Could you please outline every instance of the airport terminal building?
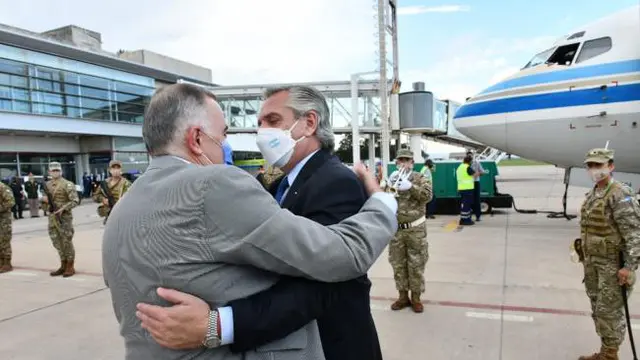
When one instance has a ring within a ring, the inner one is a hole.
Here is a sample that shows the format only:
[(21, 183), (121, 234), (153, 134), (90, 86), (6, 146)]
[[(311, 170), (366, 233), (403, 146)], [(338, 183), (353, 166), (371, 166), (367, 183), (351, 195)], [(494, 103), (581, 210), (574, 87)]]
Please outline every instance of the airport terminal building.
[(60, 161), (66, 178), (80, 184), (83, 173), (104, 174), (110, 159), (117, 159), (123, 161), (123, 170), (129, 172), (144, 171), (148, 164), (148, 157), (141, 136), (141, 125), (145, 106), (156, 89), (181, 79), (211, 87), (211, 70), (145, 50), (108, 52), (101, 49), (101, 34), (74, 26), (68, 26), (41, 33), (36, 33), (0, 24), (0, 178), (25, 175), (31, 172), (36, 175), (45, 175), (49, 161)]

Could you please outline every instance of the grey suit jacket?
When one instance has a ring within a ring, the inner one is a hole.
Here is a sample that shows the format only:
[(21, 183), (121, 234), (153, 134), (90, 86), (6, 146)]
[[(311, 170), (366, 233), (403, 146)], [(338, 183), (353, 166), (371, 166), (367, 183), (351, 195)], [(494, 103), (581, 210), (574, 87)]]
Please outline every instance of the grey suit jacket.
[(156, 288), (161, 286), (187, 292), (207, 301), (211, 307), (223, 306), (232, 300), (246, 297), (269, 288), (278, 280), (278, 274), (303, 277), (329, 282), (348, 280), (365, 274), (383, 250), (397, 230), (396, 215), (380, 200), (372, 197), (357, 214), (336, 225), (325, 227), (281, 208), (269, 193), (248, 173), (238, 168), (220, 165), (200, 167), (171, 156), (153, 158), (145, 174), (136, 180), (125, 196), (114, 207), (106, 226), (103, 239), (103, 270), (105, 282), (110, 289), (115, 313), (125, 343), (127, 359), (236, 359), (277, 360), (324, 359), (317, 327), (315, 321), (284, 338), (244, 354), (232, 354), (226, 346), (215, 349), (201, 349), (190, 351), (176, 351), (160, 347), (142, 327), (135, 315), (137, 302), (170, 305), (156, 295)]

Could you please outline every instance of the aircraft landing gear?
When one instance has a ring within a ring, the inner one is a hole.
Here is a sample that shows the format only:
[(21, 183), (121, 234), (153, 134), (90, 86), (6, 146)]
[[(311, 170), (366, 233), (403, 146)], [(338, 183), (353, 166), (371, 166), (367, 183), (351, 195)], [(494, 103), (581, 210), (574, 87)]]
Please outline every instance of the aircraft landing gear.
[(567, 201), (570, 179), (571, 168), (566, 168), (565, 173), (564, 179), (565, 189), (564, 194), (562, 200), (563, 208), (563, 212), (551, 212), (546, 216), (549, 218), (566, 218), (567, 220), (571, 220), (577, 218), (577, 215), (567, 214)]

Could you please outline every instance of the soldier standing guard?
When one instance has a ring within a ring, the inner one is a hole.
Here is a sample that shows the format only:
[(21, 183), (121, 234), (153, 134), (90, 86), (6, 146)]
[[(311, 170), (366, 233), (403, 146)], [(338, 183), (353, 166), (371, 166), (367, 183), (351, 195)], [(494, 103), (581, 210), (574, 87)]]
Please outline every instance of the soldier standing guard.
[[(412, 151), (405, 149), (400, 149), (396, 158), (398, 170), (389, 176), (389, 182), (384, 185), (385, 191), (395, 191), (398, 202), (397, 218), (398, 222), (398, 231), (389, 244), (389, 261), (393, 269), (396, 287), (399, 292), (399, 298), (391, 306), (391, 310), (399, 310), (411, 306), (414, 312), (419, 313), (424, 312), (420, 297), (425, 290), (424, 270), (429, 257), (427, 239), (426, 216), (425, 218), (426, 204), (432, 199), (432, 183), (423, 175), (413, 170), (414, 163)], [(411, 290), (411, 297), (408, 296)]]
[(0, 183), (0, 273), (5, 273), (10, 271), (13, 269), (11, 263), (12, 252), (11, 248), (12, 230), (12, 217), (11, 219), (12, 208), (15, 204), (15, 200), (12, 189), (8, 186), (1, 182)]
[(51, 276), (59, 276), (68, 277), (75, 274), (74, 264), (75, 256), (75, 250), (72, 240), (74, 235), (73, 218), (71, 210), (79, 204), (79, 198), (74, 183), (63, 178), (61, 166), (59, 162), (51, 162), (49, 165), (49, 173), (52, 179), (45, 184), (44, 188), (46, 195), (42, 197), (43, 206), (49, 214), (48, 221), (48, 231), (54, 247), (58, 252), (60, 258), (61, 264), (60, 268), (50, 273)]
[[(99, 216), (104, 218), (104, 224), (106, 224), (109, 215), (112, 210), (112, 208), (128, 190), (131, 186), (131, 182), (130, 182), (122, 176), (122, 165), (121, 161), (115, 160), (111, 160), (109, 164), (109, 170), (111, 177), (102, 181), (101, 185), (94, 189), (92, 198), (95, 202), (101, 204), (97, 210)], [(111, 196), (113, 204), (110, 204), (109, 199)]]
[(635, 272), (640, 261), (640, 208), (631, 189), (627, 186), (613, 179), (611, 173), (614, 168), (614, 151), (607, 149), (592, 149), (586, 155), (585, 163), (595, 185), (587, 195), (581, 210), (581, 238), (576, 241), (576, 248), (580, 253), (580, 258), (584, 266), (584, 283), (591, 305), (596, 331), (601, 340), (601, 352), (588, 356), (581, 356), (579, 360), (617, 360), (619, 348), (624, 339), (626, 326), (624, 311), (624, 300), (621, 286), (628, 285), (627, 290), (629, 294), (635, 281)]

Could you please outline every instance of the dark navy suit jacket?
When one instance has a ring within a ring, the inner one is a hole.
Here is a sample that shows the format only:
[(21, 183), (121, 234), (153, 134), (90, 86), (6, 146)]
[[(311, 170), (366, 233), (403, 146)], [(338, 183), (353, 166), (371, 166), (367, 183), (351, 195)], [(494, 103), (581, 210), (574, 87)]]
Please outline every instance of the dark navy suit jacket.
[[(298, 329), (313, 320), (317, 320), (326, 360), (381, 360), (382, 356), (376, 328), (370, 310), (370, 293), (371, 283), (366, 276), (339, 283), (324, 283), (300, 278), (284, 277), (271, 288), (247, 298), (233, 301), (229, 305), (233, 307), (234, 329), (234, 343), (230, 346), (233, 352), (247, 351), (281, 338)], [(303, 216), (325, 225), (335, 224), (359, 211), (367, 199), (366, 191), (354, 172), (341, 163), (339, 159), (325, 150), (320, 150), (310, 158), (299, 173), (281, 205), (297, 215)], [(274, 196), (281, 179), (270, 186), (270, 191)]]

